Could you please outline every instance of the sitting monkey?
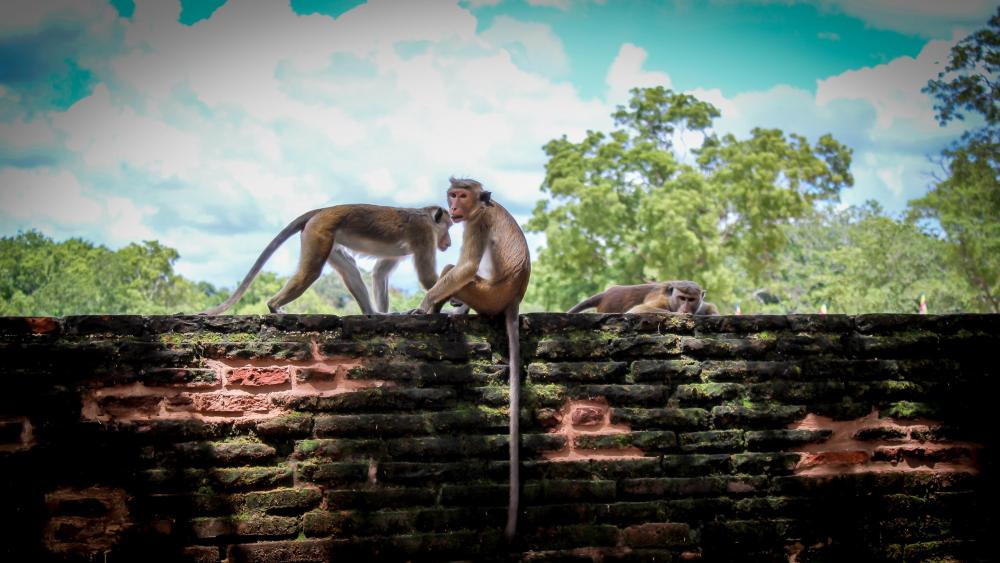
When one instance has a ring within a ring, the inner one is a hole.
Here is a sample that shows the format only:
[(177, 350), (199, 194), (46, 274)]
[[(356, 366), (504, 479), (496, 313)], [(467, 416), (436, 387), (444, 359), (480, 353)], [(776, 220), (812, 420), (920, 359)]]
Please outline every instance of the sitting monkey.
[(694, 281), (672, 281), (628, 286), (614, 286), (581, 302), (567, 312), (575, 313), (596, 307), (598, 313), (647, 313), (654, 312), (702, 315), (720, 315), (719, 311), (715, 305), (704, 301), (705, 291)]

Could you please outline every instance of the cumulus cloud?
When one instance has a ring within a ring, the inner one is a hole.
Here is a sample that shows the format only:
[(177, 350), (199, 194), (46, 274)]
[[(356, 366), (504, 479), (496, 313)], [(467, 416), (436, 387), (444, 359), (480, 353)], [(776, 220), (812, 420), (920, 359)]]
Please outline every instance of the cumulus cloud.
[(481, 34), (482, 38), (494, 46), (508, 48), (519, 60), (519, 66), (527, 70), (550, 75), (564, 74), (568, 68), (568, 60), (561, 41), (547, 24), (525, 22), (506, 16), (497, 16), (494, 20), (492, 26)]
[(606, 76), (606, 82), (608, 86), (608, 101), (617, 104), (627, 102), (630, 88), (662, 86), (666, 88), (671, 88), (671, 80), (668, 74), (658, 71), (648, 71), (643, 68), (649, 54), (645, 50), (631, 43), (625, 43), (620, 48)]
[[(946, 38), (957, 32), (965, 34), (972, 30), (983, 26), (997, 8), (995, 0), (818, 0), (753, 0), (761, 4), (790, 4), (803, 3), (811, 5), (819, 5), (822, 9), (836, 13), (842, 13), (859, 19), (871, 27), (931, 38)], [(714, 0), (721, 3), (730, 3), (734, 0)]]

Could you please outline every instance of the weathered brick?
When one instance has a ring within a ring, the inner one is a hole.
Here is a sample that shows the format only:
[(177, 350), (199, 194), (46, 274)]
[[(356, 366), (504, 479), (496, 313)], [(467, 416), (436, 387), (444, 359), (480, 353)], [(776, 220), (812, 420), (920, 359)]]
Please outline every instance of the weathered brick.
[(697, 337), (683, 337), (679, 344), (682, 353), (698, 358), (710, 359), (715, 358), (728, 358), (761, 359), (765, 357), (775, 349), (775, 338), (759, 339), (717, 338)]
[(830, 438), (832, 431), (828, 429), (773, 429), (775, 430), (752, 431), (746, 432), (747, 447), (752, 451), (770, 451), (786, 449), (796, 449), (804, 444), (822, 442)]
[(621, 534), (618, 528), (610, 525), (577, 525), (573, 526), (540, 527), (530, 531), (522, 539), (528, 549), (561, 549), (582, 546), (598, 547), (605, 546), (614, 546), (619, 543)]
[(273, 386), (279, 386), (288, 384), (291, 379), (288, 367), (254, 367), (247, 366), (229, 369), (226, 375), (227, 384), (232, 385), (252, 387)]
[(278, 396), (274, 397), (275, 403), (296, 410), (309, 411), (364, 412), (417, 411), (425, 409), (442, 409), (449, 405), (455, 397), (455, 391), (450, 389), (422, 388), (399, 389), (387, 388), (370, 388), (331, 396), (302, 395), (282, 397)]
[(332, 560), (333, 546), (332, 541), (323, 539), (315, 540), (305, 540), (260, 542), (234, 545), (230, 546), (227, 557), (228, 561), (235, 563), (282, 563), (292, 561), (299, 563), (325, 563)]
[(710, 431), (686, 433), (680, 435), (680, 450), (686, 452), (721, 452), (740, 451), (745, 449), (745, 439), (744, 432), (739, 430), (725, 430), (721, 431)]
[(265, 444), (243, 441), (232, 441), (230, 442), (187, 442), (174, 445), (174, 451), (183, 458), (193, 463), (210, 463), (224, 465), (245, 465), (268, 460), (274, 456), (276, 452), (275, 448)]
[(733, 428), (742, 427), (750, 429), (777, 428), (805, 417), (806, 411), (805, 406), (771, 405), (769, 406), (746, 407), (738, 406), (717, 406), (712, 408), (711, 414), (714, 426), (718, 428)]
[(688, 406), (715, 404), (733, 399), (745, 392), (745, 386), (735, 383), (698, 383), (696, 384), (686, 384), (678, 385), (672, 398)]
[(617, 494), (617, 483), (612, 480), (545, 480), (537, 482), (533, 481), (524, 484), (522, 488), (523, 502), (535, 504), (561, 502), (606, 502), (614, 500)]
[(210, 470), (209, 475), (213, 483), (222, 488), (230, 490), (264, 489), (291, 485), (292, 477), (291, 467), (283, 466), (281, 467), (255, 467), (233, 468), (222, 468)]
[(687, 478), (669, 477), (626, 479), (621, 482), (622, 493), (628, 498), (654, 498), (722, 495), (732, 491), (747, 488), (748, 492), (756, 489), (761, 483), (730, 477), (703, 476)]
[(368, 463), (352, 462), (334, 462), (332, 463), (302, 463), (297, 466), (298, 479), (310, 483), (314, 483), (326, 486), (336, 486), (366, 483), (369, 479), (370, 467)]
[(622, 381), (628, 365), (623, 362), (575, 362), (553, 363), (536, 363), (528, 364), (526, 372), (532, 380), (542, 382), (583, 382), (612, 383)]
[(632, 363), (631, 372), (635, 382), (662, 382), (667, 383), (696, 380), (701, 372), (702, 366), (696, 361), (688, 359), (679, 359), (675, 360), (638, 360)]
[(654, 408), (650, 409), (630, 408), (613, 408), (610, 415), (612, 424), (626, 424), (634, 429), (659, 428), (664, 428), (681, 430), (690, 429), (708, 429), (710, 422), (710, 415), (708, 411), (700, 408)]
[(261, 437), (271, 439), (284, 439), (305, 437), (311, 435), (314, 421), (313, 416), (303, 413), (292, 413), (259, 422), (256, 425), (256, 431)]
[(328, 490), (325, 495), (327, 504), (331, 509), (340, 510), (345, 509), (374, 510), (413, 506), (427, 506), (437, 503), (437, 488), (395, 487), (380, 487), (373, 489), (360, 489)]
[(690, 542), (690, 528), (687, 524), (679, 523), (649, 523), (641, 525), (632, 526), (623, 530), (622, 534), (625, 544), (631, 547), (668, 547), (686, 545)]
[(634, 431), (617, 434), (580, 434), (575, 439), (575, 448), (587, 450), (621, 449), (634, 447), (648, 453), (667, 451), (676, 448), (677, 442), (675, 433), (671, 431)]
[(290, 488), (246, 493), (243, 497), (243, 503), (246, 509), (264, 511), (268, 513), (279, 513), (300, 512), (315, 507), (321, 500), (322, 496), (318, 488)]

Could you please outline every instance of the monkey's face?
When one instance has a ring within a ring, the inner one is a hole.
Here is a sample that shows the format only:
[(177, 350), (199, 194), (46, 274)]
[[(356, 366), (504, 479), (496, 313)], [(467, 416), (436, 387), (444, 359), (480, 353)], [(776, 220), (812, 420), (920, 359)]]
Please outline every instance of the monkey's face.
[(702, 296), (700, 292), (686, 292), (676, 288), (672, 290), (671, 299), (671, 305), (673, 310), (678, 313), (683, 313), (694, 314), (698, 309), (702, 300)]
[(480, 205), (477, 196), (471, 190), (460, 188), (453, 188), (447, 191), (447, 196), (449, 207), (449, 212), (452, 219), (457, 223), (467, 219), (476, 209)]
[(449, 220), (442, 233), (438, 237), (438, 246), (439, 250), (443, 252), (447, 250), (451, 245), (451, 239), (448, 231), (448, 227), (452, 222)]

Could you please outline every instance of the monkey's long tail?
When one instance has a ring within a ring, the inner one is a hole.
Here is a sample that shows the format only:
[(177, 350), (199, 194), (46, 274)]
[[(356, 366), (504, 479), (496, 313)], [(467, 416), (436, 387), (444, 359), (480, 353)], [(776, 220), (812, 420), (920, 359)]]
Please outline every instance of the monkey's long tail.
[(223, 304), (203, 311), (197, 314), (213, 316), (220, 314), (231, 307), (240, 299), (272, 254), (290, 237), (304, 228), (309, 219), (310, 219), (321, 210), (317, 209), (308, 212), (295, 219), (276, 235), (260, 255), (239, 286)]
[(602, 292), (588, 298), (569, 309), (566, 313), (577, 313), (590, 308), (597, 306), (600, 301), (603, 297), (603, 292)]
[(510, 468), (509, 487), (510, 493), (507, 525), (504, 533), (508, 542), (512, 540), (516, 532), (519, 507), (520, 476), (519, 451), (520, 433), (519, 426), (520, 404), (520, 387), (521, 365), (519, 331), (519, 308), (517, 302), (505, 311), (505, 321), (509, 344), (509, 377), (510, 403), (509, 426)]

